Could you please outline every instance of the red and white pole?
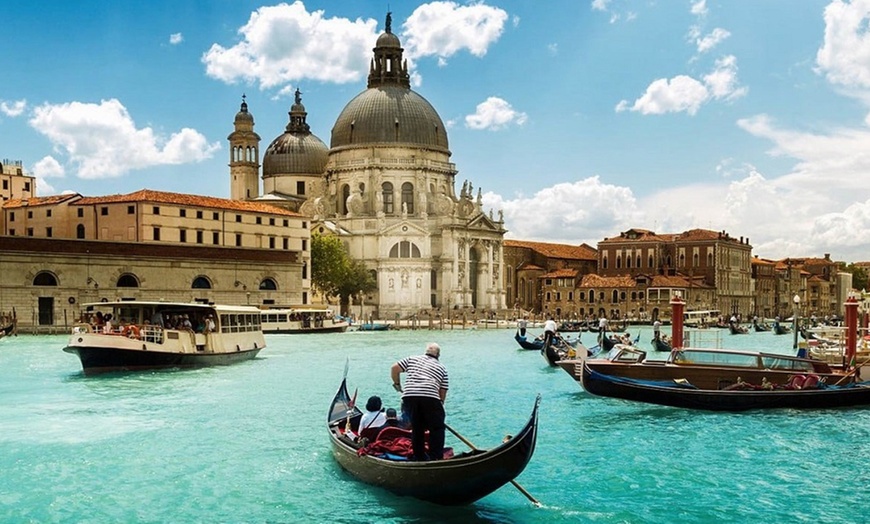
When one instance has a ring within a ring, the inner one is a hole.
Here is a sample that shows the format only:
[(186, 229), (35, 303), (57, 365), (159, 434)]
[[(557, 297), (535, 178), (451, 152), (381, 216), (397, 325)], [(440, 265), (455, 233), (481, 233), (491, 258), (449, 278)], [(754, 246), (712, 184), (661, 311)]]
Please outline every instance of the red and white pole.
[(854, 295), (850, 295), (844, 304), (845, 310), (846, 336), (845, 361), (845, 366), (851, 366), (854, 362), (856, 354), (857, 344), (858, 318), (858, 310), (859, 304)]
[(672, 349), (681, 349), (683, 346), (683, 327), (685, 302), (684, 302), (679, 294), (675, 294), (670, 301), (672, 308), (672, 314), (671, 318), (672, 326)]

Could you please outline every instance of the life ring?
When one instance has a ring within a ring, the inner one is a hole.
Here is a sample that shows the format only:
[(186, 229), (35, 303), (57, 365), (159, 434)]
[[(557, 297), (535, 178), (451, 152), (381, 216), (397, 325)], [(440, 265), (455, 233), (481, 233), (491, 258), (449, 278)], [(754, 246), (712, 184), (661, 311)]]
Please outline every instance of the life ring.
[(129, 325), (124, 327), (123, 331), (123, 335), (129, 338), (134, 339), (140, 339), (140, 329), (135, 325)]

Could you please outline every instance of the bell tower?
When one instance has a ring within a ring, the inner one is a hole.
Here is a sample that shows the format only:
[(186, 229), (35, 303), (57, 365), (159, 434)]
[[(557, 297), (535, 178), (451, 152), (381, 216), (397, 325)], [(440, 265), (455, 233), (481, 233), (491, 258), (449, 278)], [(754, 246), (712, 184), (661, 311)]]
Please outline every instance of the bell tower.
[(247, 104), (243, 95), (240, 109), (234, 120), (234, 131), (228, 136), (230, 155), (230, 166), (231, 187), (230, 198), (234, 200), (249, 200), (259, 197), (259, 147), (260, 137), (254, 131), (254, 117), (249, 113)]

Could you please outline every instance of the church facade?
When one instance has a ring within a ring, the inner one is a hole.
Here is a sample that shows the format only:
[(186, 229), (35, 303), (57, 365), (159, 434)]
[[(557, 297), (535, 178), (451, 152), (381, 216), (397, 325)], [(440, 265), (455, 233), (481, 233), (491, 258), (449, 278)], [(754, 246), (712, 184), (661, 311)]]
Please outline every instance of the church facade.
[(236, 116), (234, 133), (230, 135), (232, 191), (233, 199), (256, 199), (277, 203), (312, 217), (312, 231), (328, 231), (340, 235), (352, 258), (363, 261), (376, 278), (379, 290), (364, 297), (362, 314), (384, 318), (405, 317), (424, 311), (447, 309), (497, 310), (505, 308), (504, 268), (504, 221), (500, 211), (496, 217), (482, 208), (481, 193), (466, 181), (457, 196), (455, 188), (457, 169), (451, 161), (446, 126), (430, 103), (410, 88), (409, 74), (399, 39), (392, 33), (389, 15), (385, 30), (376, 41), (366, 88), (345, 106), (332, 128), (329, 148), (310, 132), (298, 89), (285, 133), (274, 139), (263, 156), (263, 194), (250, 194), (259, 169), (257, 155), (259, 138), (253, 131), (253, 121), (246, 108)]

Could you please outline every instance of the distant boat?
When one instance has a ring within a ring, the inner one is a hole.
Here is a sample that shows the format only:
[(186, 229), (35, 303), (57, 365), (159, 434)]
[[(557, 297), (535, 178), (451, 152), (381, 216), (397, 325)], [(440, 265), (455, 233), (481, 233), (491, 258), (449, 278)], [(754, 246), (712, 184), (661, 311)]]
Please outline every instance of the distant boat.
[(791, 329), (787, 326), (778, 322), (774, 323), (773, 328), (774, 334), (779, 335), (787, 334), (791, 332)]
[(515, 333), (515, 339), (523, 350), (542, 350), (544, 345), (543, 340), (537, 338), (530, 340), (527, 339), (527, 337), (519, 335), (519, 333)]
[(363, 323), (358, 325), (358, 331), (385, 331), (390, 329), (390, 325), (385, 323)]
[(669, 352), (673, 349), (669, 343), (665, 341), (660, 337), (656, 337), (651, 340), (652, 347), (655, 351), (662, 352)]
[(265, 334), (292, 334), (325, 333), (346, 332), (349, 326), (348, 322), (335, 316), (332, 310), (323, 308), (303, 307), (295, 308), (281, 308), (261, 310), (261, 321), (262, 329)]
[[(194, 303), (121, 301), (85, 304), (86, 314), (99, 312), (111, 313), (113, 320), (112, 329), (108, 331), (85, 322), (75, 324), (64, 351), (79, 356), (85, 375), (113, 371), (127, 371), (166, 368), (189, 368), (230, 364), (254, 358), (265, 345), (260, 322), (260, 310), (250, 306), (228, 306)], [(187, 319), (192, 327), (182, 327), (182, 319)], [(213, 331), (206, 327), (209, 320), (214, 323)], [(171, 323), (177, 319), (179, 324), (171, 327)]]
[(728, 327), (732, 335), (748, 334), (748, 330), (746, 327), (742, 326), (735, 322), (729, 322)]

